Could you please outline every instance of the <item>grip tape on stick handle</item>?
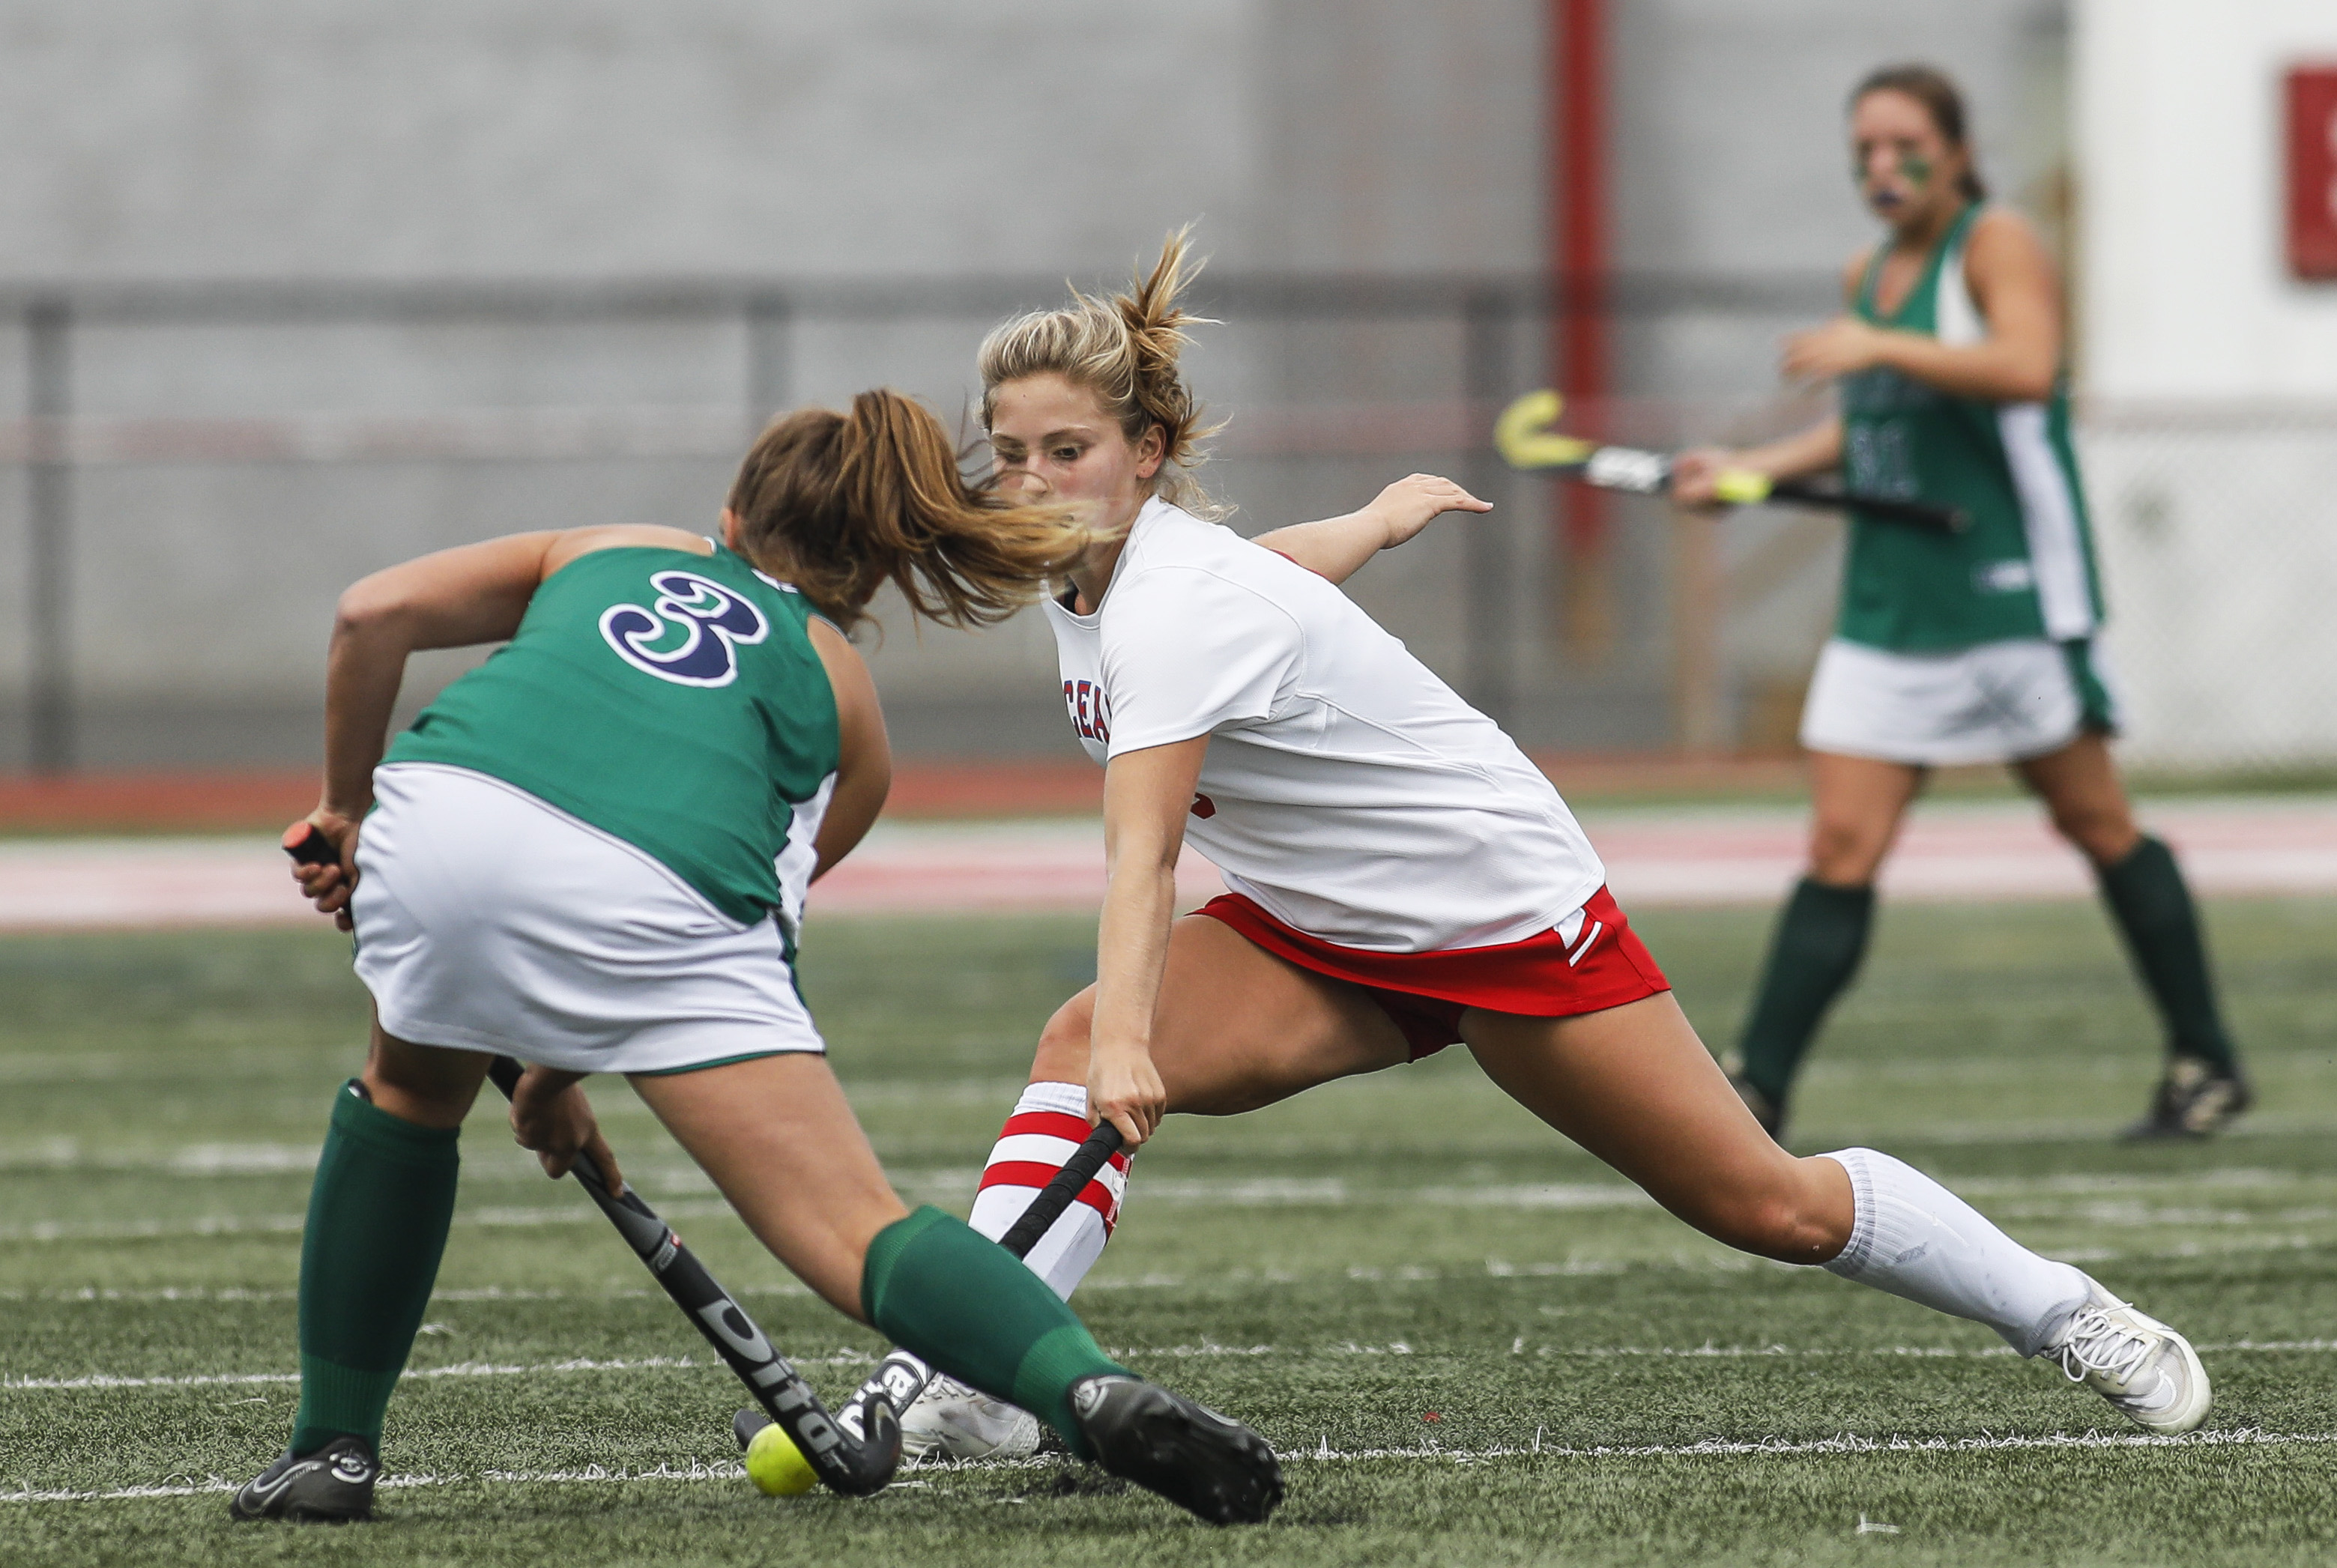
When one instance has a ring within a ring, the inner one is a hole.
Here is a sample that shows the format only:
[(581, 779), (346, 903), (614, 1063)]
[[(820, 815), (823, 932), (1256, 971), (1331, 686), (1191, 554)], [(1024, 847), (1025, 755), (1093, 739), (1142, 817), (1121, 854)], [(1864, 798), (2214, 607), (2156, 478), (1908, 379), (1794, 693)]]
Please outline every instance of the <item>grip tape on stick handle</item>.
[(1018, 1259), (1024, 1258), (1122, 1146), (1124, 1137), (1114, 1123), (1104, 1119), (1096, 1127), (999, 1241), (999, 1245)]

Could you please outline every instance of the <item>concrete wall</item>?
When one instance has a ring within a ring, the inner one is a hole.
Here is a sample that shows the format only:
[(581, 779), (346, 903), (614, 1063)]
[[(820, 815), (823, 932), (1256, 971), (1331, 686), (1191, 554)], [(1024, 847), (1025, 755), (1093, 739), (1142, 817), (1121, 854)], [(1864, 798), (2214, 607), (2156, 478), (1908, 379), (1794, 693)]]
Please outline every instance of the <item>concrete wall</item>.
[(0, 5), (0, 275), (122, 277), (1053, 273), (1115, 267), (1167, 225), (1200, 216), (1228, 265), (1376, 269), (1530, 266), (1540, 235), (1534, 197), (1538, 6), (1530, 0), (1458, 0), (1430, 9), (1387, 0), (1194, 0), (1135, 15), (1076, 0), (865, 0), (848, 5), (743, 0), (675, 0), (652, 7), (603, 0), (411, 0), (392, 9), (349, 0), (209, 0), (165, 8), (127, 0)]
[(2088, 392), (2103, 400), (2337, 398), (2337, 287), (2291, 279), (2283, 256), (2284, 204), (2280, 78), (2285, 66), (2337, 61), (2337, 9), (2319, 0), (2234, 0), (2208, 8), (2195, 0), (2086, 0), (2079, 5), (2077, 141), (2082, 169)]
[[(1102, 284), (1192, 218), (1221, 272), (1514, 273), (1538, 266), (1544, 237), (1541, 0), (1208, 0), (1133, 14), (1078, 0), (875, 0), (850, 6), (690, 0), (649, 8), (601, 0), (418, 0), (409, 5), (0, 1), (0, 279), (602, 279), (655, 276), (846, 280), (1021, 274), (1045, 305), (1064, 275)], [(1840, 94), (1880, 60), (1927, 54), (1967, 77), (1990, 172), (2013, 192), (2046, 190), (2057, 151), (2058, 7), (2046, 0), (1974, 0), (1948, 13), (1925, 0), (1616, 0), (1616, 227), (1626, 268), (1785, 284), (1783, 309), (1669, 309), (1624, 324), (1625, 390), (1697, 404), (1649, 435), (1734, 434), (1773, 418), (1775, 337), (1828, 307), (1826, 277), (1866, 229), (1841, 173)], [(310, 749), (325, 619), (337, 585), (415, 551), (523, 526), (708, 516), (736, 450), (719, 438), (628, 459), (112, 462), (80, 474), (73, 648), (93, 761), (272, 759)], [(666, 318), (591, 323), (146, 325), (93, 328), (77, 338), (75, 405), (92, 418), (333, 419), (512, 410), (746, 427), (755, 336), (743, 320)], [(1354, 505), (1397, 472), (1469, 461), (1451, 447), (1393, 438), (1374, 453), (1276, 456), (1241, 444), (1241, 419), (1297, 405), (1447, 404), (1462, 391), (1456, 324), (1251, 318), (1205, 330), (1190, 367), (1206, 398), (1238, 421), (1214, 481), (1250, 530)], [(1555, 589), (1543, 487), (1501, 482), (1519, 726), (1538, 744), (1649, 746), (1667, 738), (1668, 543), (1659, 517), (1624, 517), (1622, 638), (1604, 664), (1569, 664), (1547, 632)], [(909, 747), (1059, 747), (1045, 631), (1036, 621), (972, 638), (914, 628), (898, 614), (873, 659)], [(786, 399), (831, 401), (885, 381), (959, 410), (985, 313), (878, 321), (800, 320), (786, 330)], [(1376, 565), (1357, 593), (1438, 667), (1459, 678), (1472, 622), (1470, 541), (1456, 532)], [(1770, 683), (1796, 680), (1818, 633), (1827, 559), (1810, 557), (1739, 637), (1745, 667)], [(1507, 346), (1510, 386), (1539, 382), (1544, 336), (1527, 323)], [(0, 418), (21, 411), (21, 338), (0, 330)], [(0, 482), (0, 561), (24, 559), (21, 492)], [(0, 626), (24, 626), (23, 576), (0, 571)], [(24, 639), (0, 635), (0, 689), (22, 689)], [(450, 667), (416, 671), (421, 695)]]

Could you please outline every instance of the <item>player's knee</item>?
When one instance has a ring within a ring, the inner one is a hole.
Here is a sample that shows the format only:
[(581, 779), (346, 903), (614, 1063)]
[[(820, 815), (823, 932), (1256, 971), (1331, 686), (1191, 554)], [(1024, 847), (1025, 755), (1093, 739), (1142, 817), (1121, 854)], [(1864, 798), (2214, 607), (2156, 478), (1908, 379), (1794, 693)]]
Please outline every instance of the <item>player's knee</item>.
[(2054, 806), (2051, 818), (2058, 833), (2097, 864), (2110, 865), (2129, 852), (2140, 835), (2124, 804), (2109, 805), (2087, 803)]
[(367, 1096), (380, 1110), (401, 1119), (436, 1128), (461, 1125), (476, 1094), (476, 1082), (462, 1083), (442, 1075), (411, 1069), (400, 1063), (377, 1059), (369, 1063), (360, 1077)]
[(1086, 1079), (1090, 1034), (1092, 1019), (1092, 990), (1084, 991), (1058, 1008), (1041, 1032), (1034, 1057), (1033, 1078), (1082, 1084)]
[(1867, 824), (1849, 819), (1820, 819), (1813, 826), (1810, 848), (1811, 868), (1817, 880), (1834, 885), (1852, 885), (1871, 880), (1881, 856), (1882, 837)]

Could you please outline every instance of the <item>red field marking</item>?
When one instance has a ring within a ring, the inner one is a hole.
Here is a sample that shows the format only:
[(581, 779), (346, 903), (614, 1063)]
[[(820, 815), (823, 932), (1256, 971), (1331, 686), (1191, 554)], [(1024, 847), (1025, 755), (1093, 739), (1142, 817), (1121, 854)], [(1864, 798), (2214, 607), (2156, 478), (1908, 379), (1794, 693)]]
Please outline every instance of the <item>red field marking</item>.
[(318, 773), (313, 769), (154, 773), (84, 773), (53, 776), (0, 775), (0, 836), (33, 833), (118, 833), (251, 831), (278, 828), (312, 810), (319, 794)]
[[(277, 831), (314, 808), (319, 792), (316, 769), (296, 769), (159, 773), (86, 773), (48, 777), (0, 774), (0, 837), (64, 833), (172, 833)], [(939, 819), (1090, 814), (1101, 809), (1101, 770), (1081, 760), (1026, 762), (904, 762), (897, 764), (886, 813), (900, 818)]]
[[(0, 930), (292, 924), (318, 921), (298, 896), (273, 836), (209, 838), (35, 839), (0, 843)], [(1105, 888), (1100, 825), (1091, 817), (982, 823), (886, 823), (812, 892), (815, 915), (1054, 911), (1092, 915)], [(1803, 868), (1804, 813), (1790, 808), (1677, 808), (1588, 812), (1584, 821), (1624, 906), (1765, 907), (1780, 900)], [(1882, 879), (1885, 900), (1928, 902), (2092, 897), (2093, 875), (2026, 802), (1931, 805), (1918, 810)], [(2204, 896), (2337, 894), (2337, 797), (2276, 797), (2145, 803), (2143, 820), (2177, 847), (2194, 887)], [(1188, 850), (1178, 870), (1178, 900), (1189, 910), (1224, 889), (1213, 868)]]

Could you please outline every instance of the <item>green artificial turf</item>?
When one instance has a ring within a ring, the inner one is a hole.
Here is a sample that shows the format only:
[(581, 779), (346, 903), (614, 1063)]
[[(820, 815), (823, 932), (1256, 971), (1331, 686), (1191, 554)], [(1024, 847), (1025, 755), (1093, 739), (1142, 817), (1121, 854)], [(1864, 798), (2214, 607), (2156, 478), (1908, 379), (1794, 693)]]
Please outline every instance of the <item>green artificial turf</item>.
[[(357, 1063), (365, 1008), (341, 940), (322, 932), (14, 938), (0, 950), (0, 1563), (2308, 1563), (2337, 1555), (2337, 901), (2213, 905), (2227, 998), (2263, 1097), (2240, 1133), (2207, 1145), (2122, 1147), (2110, 1135), (2140, 1109), (2156, 1065), (2156, 1032), (2097, 909), (2081, 903), (1887, 909), (1862, 985), (1840, 1011), (1797, 1106), (1796, 1147), (1881, 1144), (1947, 1179), (2023, 1240), (2082, 1264), (2198, 1340), (2219, 1388), (2211, 1440), (2147, 1446), (2050, 1367), (2018, 1362), (1988, 1332), (1813, 1272), (1739, 1258), (1687, 1231), (1489, 1088), (1462, 1051), (1230, 1121), (1176, 1120), (1140, 1158), (1122, 1228), (1076, 1305), (1130, 1363), (1253, 1422), (1288, 1456), (1289, 1505), (1266, 1530), (1217, 1532), (1067, 1462), (914, 1470), (875, 1501), (763, 1500), (736, 1476), (728, 1378), (577, 1191), (544, 1182), (484, 1105), (466, 1136), (464, 1200), (412, 1377), (392, 1407), (380, 1523), (343, 1529), (230, 1525), (218, 1484), (249, 1477), (280, 1446), (289, 1420), (299, 1214), (333, 1087)], [(1084, 922), (990, 917), (816, 925), (803, 969), (841, 1076), (904, 1193), (962, 1210), (1047, 1012), (1092, 971)], [(841, 1392), (880, 1347), (788, 1282), (620, 1084), (595, 1095), (626, 1171), (825, 1388)], [(1745, 1005), (1767, 915), (1644, 911), (1636, 918), (1708, 1038), (1726, 1041)]]

